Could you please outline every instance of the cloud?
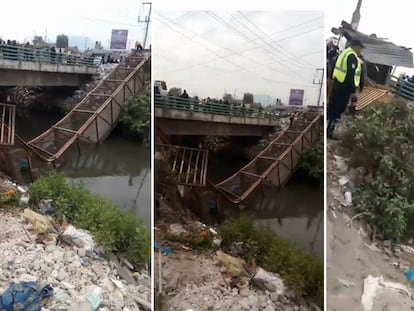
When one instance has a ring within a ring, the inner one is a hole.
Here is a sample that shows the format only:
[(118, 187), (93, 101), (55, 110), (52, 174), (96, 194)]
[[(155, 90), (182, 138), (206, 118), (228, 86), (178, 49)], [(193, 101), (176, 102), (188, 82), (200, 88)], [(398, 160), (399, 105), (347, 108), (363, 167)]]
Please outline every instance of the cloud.
[[(64, 33), (68, 35), (88, 37), (92, 42), (101, 41), (104, 46), (108, 46), (112, 29), (129, 29), (129, 36), (128, 40), (133, 44), (136, 40), (143, 41), (144, 33), (143, 27), (146, 25), (137, 23), (140, 6), (135, 0), (119, 0), (115, 2), (106, 0), (99, 1), (95, 0), (91, 1), (73, 0), (69, 2), (61, 2), (49, 0), (30, 1), (24, 0), (13, 0), (4, 4), (2, 8), (2, 16), (0, 20), (0, 37), (6, 40), (8, 39), (22, 41), (31, 39), (35, 34), (44, 36), (47, 31), (47, 36), (50, 42), (55, 42), (56, 35)], [(143, 16), (148, 12), (142, 12)]]
[[(246, 92), (265, 94), (287, 101), (288, 96), (291, 88), (304, 88), (308, 104), (316, 104), (319, 89), (313, 83), (316, 68), (324, 68), (324, 57), (325, 45), (323, 25), (323, 12), (311, 11), (262, 12), (258, 11), (158, 11), (154, 14), (153, 25), (154, 78), (166, 81), (169, 87), (182, 87), (195, 95), (221, 97), (225, 91), (232, 93), (236, 92), (240, 98)], [(303, 23), (315, 19), (307, 24)]]

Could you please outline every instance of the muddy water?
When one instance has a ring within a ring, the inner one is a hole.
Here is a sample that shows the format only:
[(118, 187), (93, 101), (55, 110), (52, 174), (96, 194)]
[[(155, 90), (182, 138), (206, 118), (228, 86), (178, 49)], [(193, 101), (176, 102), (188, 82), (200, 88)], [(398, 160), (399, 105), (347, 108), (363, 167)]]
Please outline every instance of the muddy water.
[[(278, 235), (286, 239), (303, 250), (313, 254), (323, 259), (324, 249), (324, 222), (323, 211), (324, 203), (323, 188), (311, 185), (304, 181), (299, 176), (295, 176), (283, 189), (280, 190), (270, 186), (262, 186), (262, 188), (255, 192), (241, 205), (237, 206), (226, 201), (220, 202), (220, 206), (225, 215), (224, 217), (242, 213), (246, 213), (250, 214), (255, 218), (258, 225), (270, 226)], [(220, 162), (212, 160), (215, 166), (209, 165), (209, 177), (215, 182), (221, 181), (230, 176), (246, 164), (246, 159), (230, 159), (223, 157), (220, 163), (226, 163), (225, 167), (219, 164)]]
[[(116, 134), (111, 134), (103, 145), (83, 148), (80, 157), (77, 152), (68, 153), (65, 157), (65, 163), (60, 169), (68, 178), (76, 182), (81, 181), (92, 192), (102, 196), (108, 199), (121, 208), (133, 212), (139, 219), (140, 217), (149, 228), (151, 223), (151, 189), (150, 150), (123, 138)], [(17, 134), (24, 138), (25, 140), (29, 140), (42, 132), (55, 122), (60, 119), (60, 116), (41, 113), (32, 114), (28, 117), (19, 117), (16, 121)]]

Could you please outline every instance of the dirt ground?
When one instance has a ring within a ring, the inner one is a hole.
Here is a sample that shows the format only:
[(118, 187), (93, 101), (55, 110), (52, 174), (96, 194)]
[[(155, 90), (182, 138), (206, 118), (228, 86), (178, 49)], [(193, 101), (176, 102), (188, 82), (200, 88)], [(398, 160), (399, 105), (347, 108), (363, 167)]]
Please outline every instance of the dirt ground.
[[(361, 225), (357, 221), (353, 221), (353, 227), (349, 226), (350, 215), (352, 215), (352, 207), (341, 207), (342, 191), (338, 181), (338, 169), (333, 156), (332, 144), (329, 144), (328, 159), (328, 207), (326, 241), (327, 245), (327, 311), (389, 311), (396, 310), (403, 311), (414, 310), (414, 302), (408, 297), (394, 290), (382, 290), (377, 294), (373, 309), (364, 309), (361, 301), (364, 285), (364, 279), (369, 275), (376, 277), (383, 276), (385, 281), (395, 282), (408, 285), (403, 272), (400, 268), (396, 268), (394, 264), (398, 263), (402, 266), (408, 265), (412, 258), (408, 258), (406, 254), (399, 258), (380, 250), (371, 249), (368, 245), (372, 245)], [(339, 174), (343, 176), (344, 172)]]

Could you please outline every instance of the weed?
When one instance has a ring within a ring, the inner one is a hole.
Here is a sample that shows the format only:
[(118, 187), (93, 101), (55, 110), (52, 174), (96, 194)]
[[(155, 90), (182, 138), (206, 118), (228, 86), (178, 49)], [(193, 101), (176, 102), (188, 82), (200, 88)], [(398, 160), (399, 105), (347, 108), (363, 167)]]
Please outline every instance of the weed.
[(252, 218), (246, 215), (243, 215), (238, 218), (229, 220), (225, 222), (221, 229), (221, 233), (223, 238), (223, 246), (228, 247), (235, 242), (243, 242), (245, 246), (245, 252), (243, 256), (247, 263), (254, 262), (268, 271), (278, 273), (288, 287), (295, 291), (297, 295), (313, 299), (320, 305), (323, 305), (324, 266), (322, 261), (311, 255), (305, 253), (278, 236), (268, 227), (256, 227)]
[(371, 225), (376, 228), (378, 233), (385, 239), (391, 239), (397, 242), (409, 235), (414, 217), (414, 167), (413, 163), (414, 157), (414, 112), (407, 104), (398, 100), (385, 105), (374, 105), (363, 113), (361, 117), (354, 119), (349, 119), (345, 121), (343, 137), (341, 142), (343, 154), (350, 158), (350, 165), (356, 167), (363, 167), (365, 173), (373, 177), (368, 181), (363, 181), (357, 190), (355, 198), (356, 207), (359, 212), (365, 212), (365, 220)]
[(39, 178), (31, 187), (31, 202), (35, 204), (39, 203), (43, 199), (52, 199), (55, 216), (60, 220), (64, 219), (78, 227), (84, 229), (89, 230), (95, 238), (97, 242), (111, 252), (122, 253), (135, 265), (149, 264), (151, 252), (151, 240), (150, 233), (144, 226), (142, 222), (133, 215), (120, 210), (108, 201), (96, 195), (91, 194), (82, 184), (73, 184), (68, 182), (63, 175), (54, 172), (47, 176)]

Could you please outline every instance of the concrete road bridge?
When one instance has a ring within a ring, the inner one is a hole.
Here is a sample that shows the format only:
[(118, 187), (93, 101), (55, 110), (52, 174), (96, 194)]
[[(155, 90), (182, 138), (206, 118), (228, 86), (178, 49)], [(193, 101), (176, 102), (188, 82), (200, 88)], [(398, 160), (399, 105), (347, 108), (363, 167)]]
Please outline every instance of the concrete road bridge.
[(220, 103), (206, 102), (202, 102), (191, 99), (184, 99), (179, 97), (155, 95), (154, 102), (154, 113), (157, 125), (166, 135), (201, 135), (224, 136), (252, 136), (261, 137), (272, 131), (279, 123), (280, 118), (273, 113), (269, 113), (256, 109), (252, 109)]
[(64, 53), (51, 52), (50, 50), (28, 48), (10, 45), (0, 44), (0, 86), (24, 86), (28, 87), (35, 86), (78, 86), (91, 79), (92, 75), (96, 74), (98, 70), (98, 66), (93, 62), (93, 58)]

